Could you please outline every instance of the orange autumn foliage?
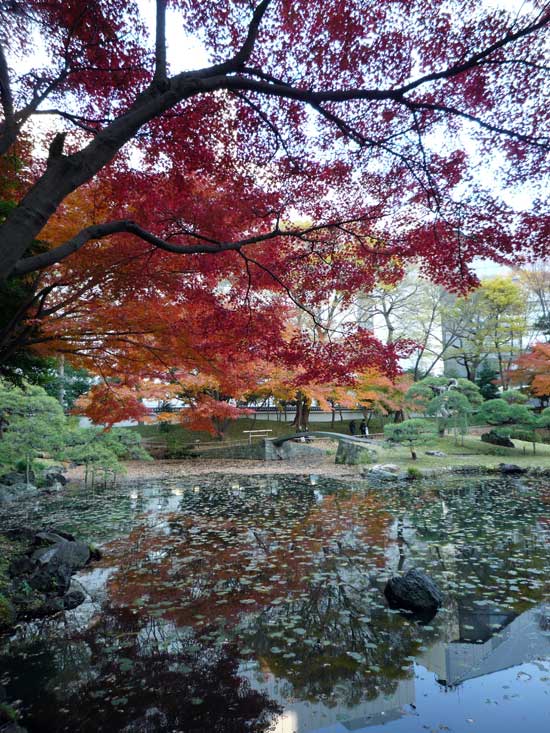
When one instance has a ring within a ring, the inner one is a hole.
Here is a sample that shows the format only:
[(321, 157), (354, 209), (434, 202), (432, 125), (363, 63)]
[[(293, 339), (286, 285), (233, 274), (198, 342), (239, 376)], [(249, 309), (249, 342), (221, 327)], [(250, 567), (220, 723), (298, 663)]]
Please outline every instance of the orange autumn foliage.
[(545, 397), (550, 396), (550, 343), (538, 343), (533, 346), (531, 351), (518, 357), (514, 363), (512, 369), (509, 373), (510, 379), (513, 384), (520, 385), (528, 385), (532, 395), (536, 397)]

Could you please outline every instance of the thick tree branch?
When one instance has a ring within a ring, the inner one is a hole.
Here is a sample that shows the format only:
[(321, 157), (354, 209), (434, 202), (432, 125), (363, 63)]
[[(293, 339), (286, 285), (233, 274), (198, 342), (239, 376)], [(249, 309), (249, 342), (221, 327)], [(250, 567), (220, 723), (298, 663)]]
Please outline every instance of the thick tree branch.
[(248, 29), (247, 38), (238, 53), (234, 56), (233, 60), (240, 70), (249, 60), (254, 48), (261, 22), (272, 0), (262, 0), (255, 9)]
[(155, 52), (155, 70), (153, 80), (156, 84), (166, 82), (167, 78), (166, 45), (166, 0), (156, 0), (156, 29)]
[(3, 47), (0, 42), (0, 97), (6, 122), (7, 123), (13, 122), (14, 116), (13, 94), (12, 94), (7, 63)]
[[(340, 222), (328, 222), (301, 229), (280, 229), (278, 224), (272, 231), (240, 239), (234, 242), (221, 242), (184, 228), (180, 234), (202, 241), (202, 244), (185, 245), (175, 244), (148, 231), (132, 220), (120, 220), (89, 226), (61, 245), (45, 252), (20, 260), (13, 270), (13, 276), (19, 276), (43, 269), (59, 262), (80, 249), (88, 242), (123, 233), (132, 234), (155, 247), (171, 253), (184, 255), (203, 254), (218, 254), (223, 252), (238, 251), (250, 245), (263, 243), (279, 238), (292, 238), (307, 241), (307, 235), (318, 232), (341, 229), (341, 225), (362, 222), (364, 217)], [(391, 256), (396, 253), (389, 249), (372, 249), (373, 253)]]
[(478, 66), (497, 51), (502, 49), (520, 39), (550, 24), (550, 14), (542, 14), (537, 21), (527, 25), (514, 33), (507, 33), (503, 38), (469, 57), (466, 61), (454, 64), (440, 71), (424, 75), (406, 84), (390, 89), (378, 89), (356, 88), (335, 90), (315, 91), (308, 89), (299, 89), (275, 80), (250, 67), (245, 70), (250, 74), (256, 75), (260, 81), (248, 87), (249, 92), (253, 90), (277, 96), (285, 96), (312, 104), (321, 104), (325, 102), (341, 102), (363, 100), (375, 101), (380, 100), (388, 100), (401, 101), (404, 95), (431, 82), (451, 79)]

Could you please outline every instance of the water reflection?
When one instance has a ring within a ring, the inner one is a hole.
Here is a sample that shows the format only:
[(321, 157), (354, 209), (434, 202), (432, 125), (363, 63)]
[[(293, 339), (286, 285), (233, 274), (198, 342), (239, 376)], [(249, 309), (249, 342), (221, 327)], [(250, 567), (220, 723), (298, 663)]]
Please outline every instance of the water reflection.
[[(545, 626), (549, 609), (546, 604), (541, 604), (516, 617), (512, 614), (503, 615), (491, 610), (472, 615), (471, 610), (458, 606), (452, 620), (454, 629), (449, 628), (450, 634), (447, 640), (441, 639), (435, 643), (424, 653), (418, 656), (418, 661), (436, 674), (439, 682), (446, 686), (454, 686), (466, 680), (489, 674), (538, 659), (550, 658), (550, 636)], [(461, 631), (465, 621), (469, 621), (467, 634), (463, 635)]]
[[(541, 603), (548, 595), (550, 498), (544, 485), (531, 481), (473, 480), (374, 486), (352, 486), (320, 478), (269, 477), (209, 478), (202, 478), (88, 494), (77, 493), (63, 504), (57, 496), (30, 509), (37, 515), (103, 544), (104, 560), (80, 576), (89, 596), (86, 605), (59, 620), (49, 620), (40, 627), (25, 626), (5, 650), (7, 699), (23, 698), (27, 707), (25, 721), (30, 731), (85, 730), (266, 731), (274, 714), (277, 733), (374, 729), (378, 726), (427, 725), (418, 708), (441, 698), (510, 667), (549, 657), (548, 607)], [(434, 577), (446, 595), (444, 607), (433, 620), (420, 624), (410, 615), (387, 609), (381, 590), (388, 575), (419, 565)], [(461, 730), (442, 702), (437, 723)]]
[[(58, 635), (42, 638), (26, 642), (22, 639), (11, 643), (9, 660), (2, 658), (0, 662), (10, 666), (5, 693), (9, 699), (19, 698), (27, 701), (23, 711), (23, 723), (31, 732), (76, 731), (84, 733), (120, 731), (171, 731), (227, 733), (260, 733), (269, 727), (272, 717), (280, 708), (262, 692), (253, 689), (244, 677), (238, 674), (239, 657), (230, 645), (216, 646), (200, 643), (190, 634), (181, 633), (171, 624), (159, 619), (140, 619), (129, 610), (104, 608), (100, 617), (82, 633), (62, 639)], [(36, 680), (41, 680), (40, 694), (36, 695)]]
[[(245, 670), (250, 683), (286, 708), (277, 721), (272, 733), (335, 733), (339, 731), (362, 731), (409, 716), (422, 705), (426, 687), (426, 677), (432, 681), (430, 693), (435, 694), (434, 687), (438, 684), (450, 691), (469, 680), (512, 668), (516, 668), (512, 676), (521, 681), (532, 680), (532, 675), (520, 666), (535, 660), (550, 659), (550, 636), (547, 629), (550, 607), (542, 604), (520, 615), (482, 644), (462, 640), (454, 635), (460, 633), (459, 608), (449, 621), (447, 627), (451, 640), (439, 639), (424, 651), (417, 654), (415, 662), (408, 665), (408, 676), (396, 682), (392, 689), (379, 689), (378, 694), (355, 705), (346, 705), (341, 694), (335, 702), (288, 701), (292, 689), (285, 680), (254, 665)], [(422, 665), (425, 677), (420, 679), (423, 684), (419, 685), (418, 665)], [(545, 724), (541, 722), (541, 728), (533, 727), (531, 731), (546, 731)], [(537, 667), (539, 672), (550, 672), (546, 666)], [(550, 694), (550, 686), (540, 692), (544, 695)], [(542, 674), (542, 682), (549, 682), (550, 678)], [(512, 689), (513, 685), (508, 685), (505, 689)]]

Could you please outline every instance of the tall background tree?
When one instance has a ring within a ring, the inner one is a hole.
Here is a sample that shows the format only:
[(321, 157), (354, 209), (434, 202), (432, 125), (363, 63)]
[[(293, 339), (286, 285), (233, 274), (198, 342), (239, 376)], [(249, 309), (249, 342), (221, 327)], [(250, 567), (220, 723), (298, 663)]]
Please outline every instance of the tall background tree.
[(528, 344), (528, 304), (519, 282), (515, 282), (511, 276), (498, 276), (482, 281), (481, 286), (466, 296), (453, 299), (444, 310), (442, 317), (446, 327), (455, 337), (448, 353), (466, 373), (469, 380), (475, 380), (484, 365), (489, 361), (494, 367), (498, 380), (505, 388), (509, 385), (508, 374), (512, 362)]

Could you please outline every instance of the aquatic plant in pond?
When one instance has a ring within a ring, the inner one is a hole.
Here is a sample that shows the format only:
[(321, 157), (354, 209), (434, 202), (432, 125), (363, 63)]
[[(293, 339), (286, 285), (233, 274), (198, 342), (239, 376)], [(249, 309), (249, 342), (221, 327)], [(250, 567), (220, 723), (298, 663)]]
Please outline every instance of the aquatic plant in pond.
[[(278, 714), (272, 698), (286, 707), (304, 704), (330, 718), (332, 709), (351, 718), (409, 694), (419, 682), (413, 662), (429, 667), (446, 685), (456, 685), (495, 666), (497, 652), (517, 664), (550, 653), (542, 603), (548, 596), (550, 497), (544, 483), (534, 479), (453, 477), (443, 482), (369, 486), (287, 477), (201, 477), (156, 484), (40, 498), (38, 506), (17, 507), (11, 523), (41, 517), (103, 543), (104, 560), (81, 579), (104, 604), (89, 604), (69, 617), (69, 626), (43, 623), (41, 641), (29, 627), (5, 648), (3, 664), (9, 655), (8, 699), (24, 699), (24, 722), (32, 733), (56, 705), (66, 710), (57, 730), (83, 729), (96, 720), (96, 730), (142, 730), (150, 707), (158, 708), (157, 730), (267, 730), (270, 717)], [(415, 566), (422, 567), (434, 577), (445, 594), (444, 607), (431, 622), (420, 625), (386, 606), (381, 589), (389, 574)], [(43, 645), (35, 657), (48, 659), (48, 668), (27, 671), (33, 685), (24, 687), (23, 660), (33, 644)], [(71, 666), (59, 650), (70, 650), (76, 662), (68, 688), (59, 682)], [(506, 645), (522, 633), (522, 658), (510, 656)], [(219, 699), (238, 697), (221, 722)], [(43, 689), (40, 698), (32, 699), (35, 687)], [(177, 695), (186, 703), (176, 708)]]

